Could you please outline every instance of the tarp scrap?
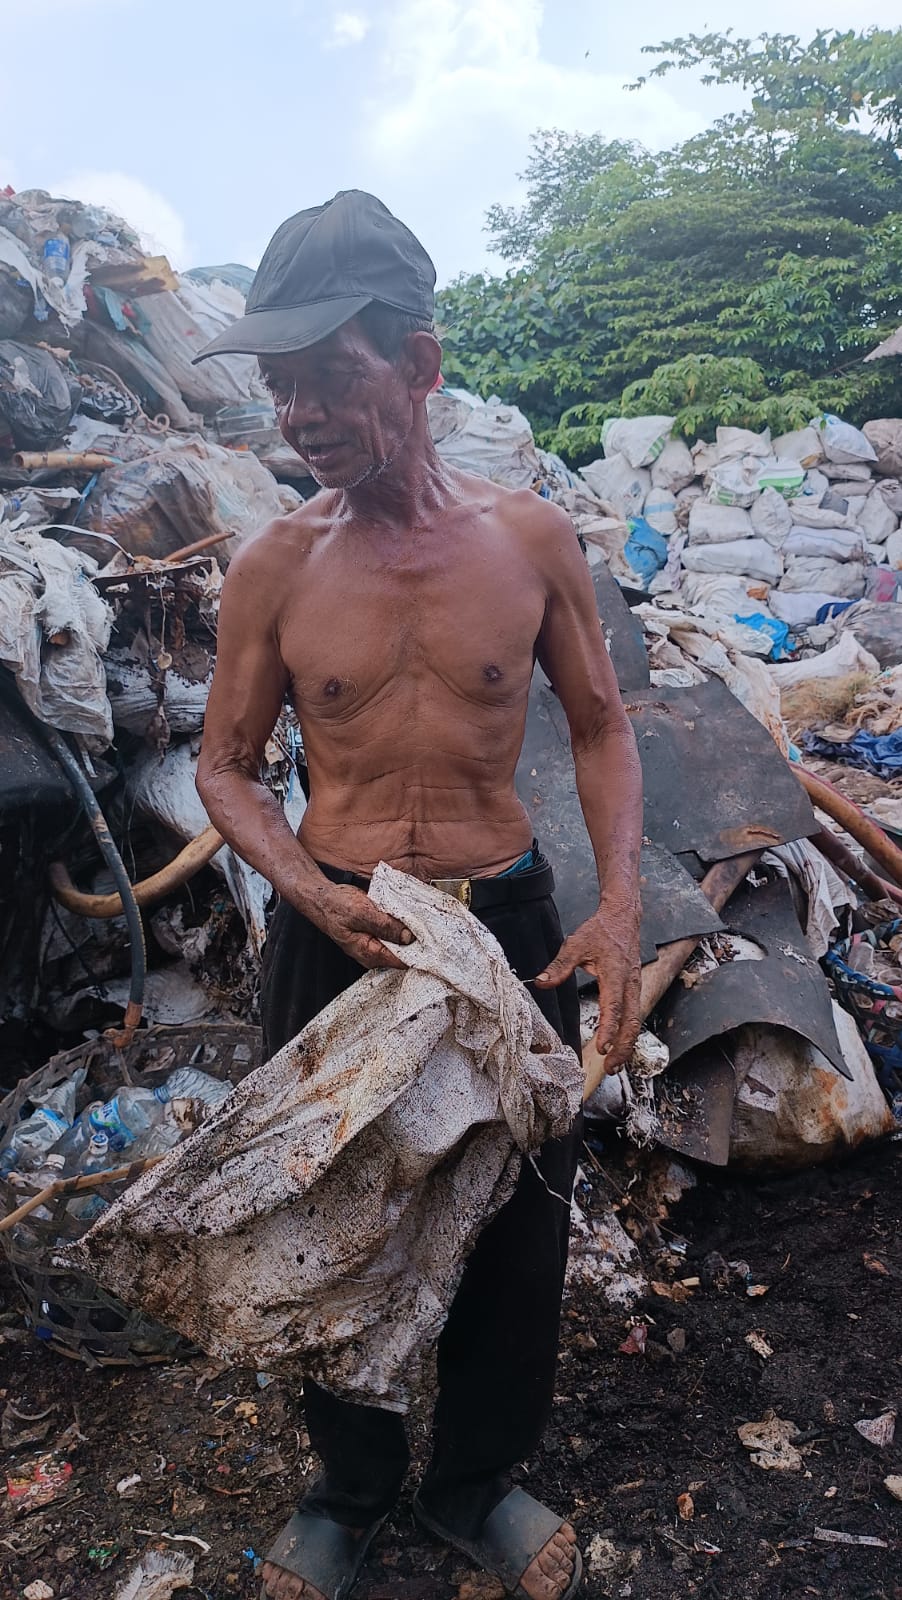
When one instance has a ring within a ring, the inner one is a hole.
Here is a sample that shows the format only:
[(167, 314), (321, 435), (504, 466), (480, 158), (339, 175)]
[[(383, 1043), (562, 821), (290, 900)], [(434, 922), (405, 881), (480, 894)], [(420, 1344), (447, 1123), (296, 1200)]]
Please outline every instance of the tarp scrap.
[(269, 1371), (294, 1369), (358, 1401), (404, 1411), (420, 1355), (443, 1323), (466, 1257), (481, 1229), (512, 1193), (521, 1157), (569, 1128), (581, 1099), (582, 1069), (573, 1051), (563, 1045), (509, 966), (495, 938), (459, 902), (381, 863), (372, 879), (371, 899), (409, 926), (415, 942), (397, 950), (407, 970), (369, 971), (269, 1062), (247, 1078), (220, 1110), (158, 1167), (143, 1175), (66, 1256), (130, 1304), (140, 1306), (220, 1358)]

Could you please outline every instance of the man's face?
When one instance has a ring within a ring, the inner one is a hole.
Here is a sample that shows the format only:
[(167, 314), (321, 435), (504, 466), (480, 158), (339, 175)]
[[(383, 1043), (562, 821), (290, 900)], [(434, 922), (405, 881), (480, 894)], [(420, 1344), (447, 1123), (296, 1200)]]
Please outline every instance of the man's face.
[(306, 460), (316, 481), (325, 488), (349, 489), (379, 477), (398, 455), (412, 429), (414, 413), (405, 361), (390, 362), (374, 348), (354, 318), (318, 344), (300, 352), (261, 357), (260, 370), (273, 398), (280, 430), (287, 443)]

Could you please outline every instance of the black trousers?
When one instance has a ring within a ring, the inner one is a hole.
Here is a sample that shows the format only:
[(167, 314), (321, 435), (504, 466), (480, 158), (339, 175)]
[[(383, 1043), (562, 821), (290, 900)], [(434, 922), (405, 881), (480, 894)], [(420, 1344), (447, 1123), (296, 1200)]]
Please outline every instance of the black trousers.
[[(437, 1348), (438, 1395), (434, 1413), (432, 1458), (420, 1491), (423, 1501), (462, 1536), (475, 1537), (488, 1514), (507, 1491), (509, 1470), (535, 1450), (550, 1414), (556, 1370), (561, 1300), (568, 1245), (569, 1207), (581, 1131), (581, 1119), (567, 1137), (546, 1143), (532, 1164), (524, 1159), (515, 1194), (483, 1231), (468, 1260)], [(309, 1381), (305, 1383), (306, 1419), (311, 1439), (325, 1472), (303, 1503), (306, 1508), (352, 1527), (363, 1527), (387, 1513), (396, 1502), (410, 1459), (403, 1416), (347, 1401)], [(363, 969), (292, 907), (281, 901), (274, 913), (264, 954), (261, 1001), (266, 1058), (294, 1036), (317, 1013), (361, 975)], [(557, 952), (563, 937), (551, 894), (524, 904), (486, 909), (481, 918), (501, 944), (514, 971), (525, 981), (534, 978)], [(531, 991), (558, 1035), (579, 1053), (579, 1011), (575, 978), (554, 991)]]

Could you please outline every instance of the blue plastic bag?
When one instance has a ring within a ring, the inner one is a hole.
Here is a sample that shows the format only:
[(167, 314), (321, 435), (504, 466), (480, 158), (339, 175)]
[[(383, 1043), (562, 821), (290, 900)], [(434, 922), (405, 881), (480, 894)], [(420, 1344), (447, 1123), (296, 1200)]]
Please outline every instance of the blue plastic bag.
[(651, 580), (664, 566), (667, 560), (668, 548), (665, 538), (654, 530), (642, 516), (629, 520), (629, 535), (624, 547), (624, 558), (646, 587)]
[(755, 613), (747, 616), (733, 615), (736, 622), (769, 636), (773, 640), (768, 659), (775, 661), (781, 661), (791, 653), (791, 647), (788, 642), (790, 634), (789, 624), (777, 619), (768, 617), (761, 613)]

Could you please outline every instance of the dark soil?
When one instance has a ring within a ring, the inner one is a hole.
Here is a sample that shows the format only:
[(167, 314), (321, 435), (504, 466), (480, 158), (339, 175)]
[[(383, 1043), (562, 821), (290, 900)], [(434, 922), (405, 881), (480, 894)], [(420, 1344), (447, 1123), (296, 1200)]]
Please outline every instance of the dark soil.
[[(558, 1397), (545, 1445), (527, 1474), (530, 1489), (573, 1518), (590, 1561), (584, 1595), (639, 1600), (795, 1600), (902, 1600), (902, 1506), (882, 1487), (885, 1475), (902, 1473), (902, 1439), (879, 1449), (855, 1432), (854, 1422), (877, 1416), (902, 1401), (902, 1143), (889, 1143), (847, 1165), (765, 1183), (704, 1181), (666, 1216), (650, 1217), (639, 1182), (619, 1213), (637, 1235), (649, 1278), (669, 1289), (682, 1277), (702, 1279), (676, 1300), (655, 1291), (627, 1316), (583, 1286), (567, 1300)], [(196, 1557), (195, 1586), (179, 1595), (250, 1600), (260, 1592), (253, 1565), (315, 1469), (304, 1427), (303, 1403), (277, 1380), (260, 1389), (253, 1371), (216, 1369), (203, 1358), (164, 1368), (89, 1371), (24, 1336), (11, 1313), (2, 1319), (2, 1401), (31, 1416), (52, 1406), (45, 1440), (2, 1452), (7, 1473), (60, 1441), (74, 1470), (66, 1492), (50, 1505), (14, 1520), (0, 1499), (0, 1594), (7, 1600), (40, 1577), (60, 1600), (107, 1600), (157, 1534), (194, 1535), (211, 1548), (181, 1542), (167, 1547)], [(453, 1600), (468, 1575), (468, 1563), (414, 1533), (406, 1498), (379, 1540), (355, 1595), (362, 1600)], [(799, 1473), (765, 1471), (752, 1463), (736, 1429), (770, 1409), (798, 1426), (806, 1453)], [(600, 1205), (628, 1187), (631, 1174), (614, 1150), (593, 1182), (589, 1205)], [(885, 1548), (817, 1542), (815, 1528), (880, 1538)], [(647, 1326), (645, 1355), (620, 1353), (631, 1320)], [(748, 1296), (748, 1280), (716, 1259), (747, 1262), (752, 1283), (768, 1285), (765, 1296)], [(6, 1411), (3, 1437), (41, 1425)], [(758, 1329), (774, 1352), (763, 1358), (745, 1340)], [(681, 1520), (676, 1497), (691, 1494), (695, 1516)], [(416, 1417), (411, 1428), (422, 1453), (426, 1422)], [(135, 1473), (141, 1481), (123, 1495), (115, 1486)]]

